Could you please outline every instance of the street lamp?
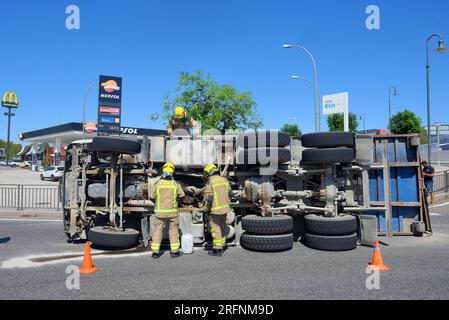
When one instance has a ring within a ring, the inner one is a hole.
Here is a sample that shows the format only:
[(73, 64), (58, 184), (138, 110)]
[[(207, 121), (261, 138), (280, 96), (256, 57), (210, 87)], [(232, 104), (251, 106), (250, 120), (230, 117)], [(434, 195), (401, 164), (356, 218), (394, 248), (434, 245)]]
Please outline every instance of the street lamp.
[(286, 44), (287, 45), (283, 45), (283, 48), (296, 48), (304, 50), (308, 55), (312, 61), (314, 70), (314, 98), (315, 118), (315, 132), (319, 132), (320, 130), (320, 119), (319, 115), (320, 111), (318, 109), (318, 95), (317, 90), (318, 92), (317, 79), (316, 63), (312, 54), (304, 47), (303, 46)]
[(443, 53), (449, 50), (444, 46), (444, 42), (442, 36), (436, 33), (431, 35), (427, 38), (426, 45), (426, 69), (427, 91), (427, 122), (428, 144), (428, 161), (431, 165), (431, 130), (430, 101), (430, 75), (429, 52), (429, 41), (435, 37), (438, 37), (439, 41), (438, 42), (438, 47), (436, 51), (439, 53)]
[(398, 96), (399, 94), (397, 89), (396, 86), (393, 86), (389, 88), (389, 106), (388, 113), (389, 111), (388, 124), (388, 129), (390, 132), (391, 134), (391, 102), (392, 88), (393, 90), (393, 96)]
[(83, 117), (82, 126), (83, 136), (83, 140), (85, 140), (85, 127), (86, 121), (85, 123), (86, 109), (86, 99), (89, 92), (92, 87), (98, 83), (95, 81), (87, 88), (83, 98)]
[[(306, 82), (312, 86), (314, 86), (314, 83), (308, 79), (301, 76), (296, 75), (292, 75), (291, 78), (295, 80), (302, 80)], [(319, 89), (317, 86), (317, 92), (319, 97), (321, 97), (321, 94)]]

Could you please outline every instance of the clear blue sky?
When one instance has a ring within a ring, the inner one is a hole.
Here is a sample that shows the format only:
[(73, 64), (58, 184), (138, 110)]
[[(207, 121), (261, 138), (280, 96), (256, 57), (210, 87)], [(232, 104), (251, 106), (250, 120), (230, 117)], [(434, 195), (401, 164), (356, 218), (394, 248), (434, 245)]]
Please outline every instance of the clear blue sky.
[[(0, 31), (2, 42), (0, 53), (0, 92), (13, 89), (19, 95), (20, 107), (13, 120), (12, 137), (17, 142), (18, 133), (82, 119), (82, 99), (86, 88), (101, 74), (123, 76), (123, 126), (162, 128), (163, 122), (151, 123), (147, 115), (160, 110), (164, 95), (175, 88), (178, 71), (207, 71), (220, 83), (234, 85), (242, 91), (252, 91), (266, 128), (279, 128), (292, 116), (304, 132), (313, 131), (313, 89), (307, 82), (290, 80), (290, 75), (299, 74), (313, 80), (312, 63), (302, 51), (282, 48), (283, 43), (303, 44), (314, 54), (317, 61), (319, 89), (323, 95), (348, 90), (350, 97), (350, 110), (358, 114), (365, 113), (367, 128), (386, 127), (388, 87), (396, 84), (401, 96), (393, 98), (393, 112), (408, 108), (426, 120), (425, 55), (425, 39), (433, 32), (442, 33), (449, 47), (449, 1), (365, 0), (328, 1), (194, 0), (152, 0), (114, 1), (54, 0), (26, 1), (1, 1)], [(449, 52), (443, 55), (431, 54), (433, 120), (449, 123)], [(79, 5), (81, 13), (81, 30), (69, 31), (65, 28), (66, 7), (71, 4)], [(365, 8), (371, 4), (379, 5), (381, 12), (381, 30), (367, 30)], [(87, 119), (96, 121), (97, 93), (97, 88), (89, 93)], [(5, 140), (7, 122), (2, 110), (0, 125), (0, 138)], [(436, 49), (436, 41), (430, 45)]]

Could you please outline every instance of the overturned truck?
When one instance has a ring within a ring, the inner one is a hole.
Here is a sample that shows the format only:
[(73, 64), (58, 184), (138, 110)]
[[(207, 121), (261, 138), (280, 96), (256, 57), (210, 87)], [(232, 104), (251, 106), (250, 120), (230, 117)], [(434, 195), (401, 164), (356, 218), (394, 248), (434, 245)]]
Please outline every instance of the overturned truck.
[[(292, 139), (284, 132), (273, 130), (260, 130), (228, 135), (178, 136), (172, 137), (160, 136), (144, 137), (140, 140), (125, 139), (118, 137), (97, 137), (72, 143), (67, 148), (62, 191), (64, 214), (64, 230), (69, 241), (88, 239), (98, 246), (118, 248), (133, 247), (141, 242), (147, 247), (153, 233), (154, 205), (150, 196), (165, 162), (172, 162), (176, 167), (175, 178), (187, 193), (180, 203), (180, 233), (193, 235), (195, 245), (207, 245), (211, 239), (207, 213), (202, 206), (203, 167), (213, 162), (229, 180), (232, 188), (232, 211), (227, 217), (227, 245), (240, 245), (245, 249), (257, 251), (282, 251), (292, 248), (294, 241), (300, 240), (311, 248), (336, 251), (353, 249), (357, 246), (359, 225), (357, 216), (361, 212), (378, 210), (369, 206), (368, 171), (373, 155), (373, 142), (371, 136), (340, 132), (325, 132), (306, 134), (299, 140)], [(168, 238), (166, 230), (164, 238)]]

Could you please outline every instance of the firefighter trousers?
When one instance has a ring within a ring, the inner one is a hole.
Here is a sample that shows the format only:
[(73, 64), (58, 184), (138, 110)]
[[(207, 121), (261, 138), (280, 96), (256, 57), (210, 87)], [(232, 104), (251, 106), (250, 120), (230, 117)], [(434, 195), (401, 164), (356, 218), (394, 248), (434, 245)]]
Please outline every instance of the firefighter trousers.
[(160, 250), (163, 234), (164, 225), (167, 223), (169, 224), (169, 231), (170, 249), (172, 253), (179, 252), (180, 248), (180, 244), (178, 228), (179, 224), (179, 217), (171, 218), (162, 218), (156, 217), (154, 224), (155, 229), (152, 238), (151, 249), (154, 253), (158, 253)]
[(213, 249), (222, 249), (226, 244), (226, 222), (227, 214), (210, 214), (209, 217), (209, 222), (211, 229), (213, 241)]

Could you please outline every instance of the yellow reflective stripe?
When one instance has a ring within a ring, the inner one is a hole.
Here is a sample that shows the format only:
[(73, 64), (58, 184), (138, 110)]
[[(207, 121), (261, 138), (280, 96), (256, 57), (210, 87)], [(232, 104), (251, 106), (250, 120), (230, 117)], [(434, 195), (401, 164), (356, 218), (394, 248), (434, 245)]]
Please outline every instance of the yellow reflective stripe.
[(170, 244), (171, 251), (172, 250), (178, 250), (180, 247), (180, 243), (173, 243), (175, 244)]
[(160, 242), (159, 244), (157, 243), (151, 243), (151, 249), (154, 251), (159, 251), (159, 250), (161, 246)]

